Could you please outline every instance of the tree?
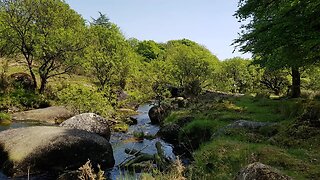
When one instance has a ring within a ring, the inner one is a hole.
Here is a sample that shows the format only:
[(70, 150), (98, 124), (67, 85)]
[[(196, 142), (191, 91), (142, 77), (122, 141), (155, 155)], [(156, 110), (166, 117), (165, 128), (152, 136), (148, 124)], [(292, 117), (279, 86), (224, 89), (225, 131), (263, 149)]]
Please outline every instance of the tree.
[(320, 60), (320, 15), (320, 0), (306, 0), (302, 1), (298, 0), (283, 0), (279, 1), (271, 0), (239, 0), (239, 7), (235, 15), (240, 21), (248, 23), (242, 26), (242, 30), (239, 38), (234, 41), (234, 44), (243, 52), (252, 52), (256, 62), (270, 69), (274, 69), (291, 68), (292, 82), (292, 97), (299, 97), (301, 92), (300, 89), (300, 73), (301, 67), (303, 67), (314, 64)]
[(287, 76), (290, 74), (285, 70), (276, 70), (272, 71), (268, 69), (265, 69), (262, 77), (260, 83), (266, 88), (272, 91), (276, 95), (280, 95), (283, 91), (284, 93), (285, 88), (287, 88), (289, 84)]
[(220, 73), (220, 82), (221, 80), (224, 87), (224, 90), (230, 91), (233, 93), (241, 93), (252, 92), (254, 88), (257, 85), (260, 74), (257, 67), (253, 65), (251, 60), (243, 59), (239, 57), (234, 57), (236, 58), (227, 59), (223, 61), (222, 62), (222, 70)]
[(149, 62), (156, 59), (164, 52), (164, 48), (160, 45), (162, 44), (156, 43), (156, 42), (152, 40), (147, 40), (149, 41), (143, 41), (139, 42), (138, 46), (136, 50), (138, 54), (139, 54), (143, 57), (146, 62)]
[(173, 78), (175, 84), (181, 87), (185, 88), (185, 90), (192, 94), (197, 94), (203, 88), (208, 85), (208, 79), (212, 78), (212, 74), (215, 70), (216, 67), (219, 62), (216, 56), (212, 55), (210, 51), (204, 47), (192, 41), (185, 39), (180, 40), (176, 40), (170, 41), (166, 44), (166, 51), (163, 57), (168, 64), (171, 64), (171, 74)]
[(98, 21), (95, 21), (90, 25), (89, 30), (90, 40), (89, 45), (86, 50), (87, 67), (90, 73), (95, 77), (98, 82), (99, 86), (99, 90), (107, 92), (108, 100), (112, 100), (118, 90), (124, 90), (126, 83), (126, 79), (128, 76), (130, 64), (131, 60), (134, 58), (133, 51), (118, 27), (114, 24), (109, 21), (104, 15), (100, 14)]
[(77, 57), (84, 47), (83, 40), (83, 33), (85, 25), (84, 20), (64, 2), (59, 0), (1, 0), (0, 13), (0, 39), (5, 42), (6, 47), (1, 49), (3, 54), (10, 55), (18, 55), (22, 54), (27, 63), (28, 68), (34, 82), (34, 89), (37, 89), (37, 81), (35, 73), (35, 68), (39, 74), (41, 83), (39, 92), (43, 93), (49, 78), (68, 73), (75, 67), (78, 61)]

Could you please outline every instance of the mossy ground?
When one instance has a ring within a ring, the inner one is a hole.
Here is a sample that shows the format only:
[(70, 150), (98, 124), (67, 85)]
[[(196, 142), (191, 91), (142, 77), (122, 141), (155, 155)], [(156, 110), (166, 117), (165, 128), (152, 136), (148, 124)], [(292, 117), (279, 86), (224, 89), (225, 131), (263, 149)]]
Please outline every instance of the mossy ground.
[(202, 123), (206, 126), (210, 126), (214, 132), (237, 120), (245, 120), (276, 123), (275, 125), (261, 128), (255, 131), (242, 129), (232, 129), (228, 130), (222, 135), (203, 142), (201, 146), (193, 152), (194, 161), (188, 169), (187, 174), (188, 178), (193, 179), (233, 179), (239, 170), (249, 164), (255, 162), (260, 162), (276, 168), (295, 179), (316, 179), (320, 177), (320, 155), (317, 150), (320, 150), (320, 129), (303, 125), (296, 125), (308, 106), (316, 107), (316, 104), (320, 103), (316, 100), (276, 98), (260, 98), (251, 96), (233, 97), (218, 97), (207, 98), (203, 97), (191, 101), (188, 108), (180, 109), (172, 112), (166, 120), (166, 122), (174, 122), (181, 118), (190, 116), (194, 117), (193, 122)]

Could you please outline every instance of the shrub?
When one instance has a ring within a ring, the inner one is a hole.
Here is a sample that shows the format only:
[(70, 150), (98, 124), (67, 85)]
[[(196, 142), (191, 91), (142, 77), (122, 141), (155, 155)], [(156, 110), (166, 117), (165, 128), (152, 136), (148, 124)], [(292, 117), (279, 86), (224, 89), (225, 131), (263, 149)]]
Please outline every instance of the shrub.
[(0, 123), (3, 121), (10, 121), (11, 120), (11, 116), (9, 114), (0, 112)]
[(38, 94), (33, 91), (26, 90), (21, 88), (16, 89), (10, 93), (11, 99), (13, 99), (14, 102), (16, 102), (24, 107), (29, 108), (44, 108), (50, 106), (50, 102), (48, 101), (44, 95)]
[(184, 127), (183, 128), (179, 135), (179, 140), (187, 147), (189, 147), (193, 149), (197, 149), (200, 145), (200, 144), (209, 140), (213, 134), (216, 126), (212, 121), (206, 120), (196, 120), (191, 122)]
[(129, 126), (127, 124), (123, 123), (118, 123), (120, 124), (115, 124), (117, 125), (113, 126), (113, 130), (116, 132), (123, 132), (124, 133), (128, 131)]
[(5, 111), (13, 107), (16, 107), (23, 110), (26, 109), (40, 108), (44, 108), (50, 106), (50, 103), (46, 96), (36, 93), (35, 92), (18, 88), (19, 89), (14, 89), (7, 93), (0, 94), (0, 110), (5, 110)]
[(146, 134), (142, 131), (134, 131), (133, 134), (134, 137), (138, 139), (144, 139), (145, 135)]
[(70, 108), (76, 113), (87, 113), (89, 112), (98, 114), (102, 116), (109, 117), (110, 117), (113, 112), (113, 108), (111, 106), (110, 102), (105, 97), (103, 92), (99, 92), (97, 91), (93, 88), (88, 86), (74, 85), (70, 85), (65, 88), (61, 90), (57, 93), (58, 100), (60, 104), (64, 105)]

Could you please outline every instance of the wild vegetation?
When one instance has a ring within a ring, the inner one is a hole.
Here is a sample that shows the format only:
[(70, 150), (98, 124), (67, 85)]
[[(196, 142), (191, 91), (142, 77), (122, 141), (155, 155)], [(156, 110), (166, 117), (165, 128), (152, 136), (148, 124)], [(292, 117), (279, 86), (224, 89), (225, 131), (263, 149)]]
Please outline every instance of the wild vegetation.
[[(253, 53), (252, 59), (245, 59), (238, 57), (220, 60), (204, 46), (188, 39), (171, 40), (167, 42), (143, 41), (133, 38), (127, 39), (116, 24), (112, 23), (103, 13), (90, 21), (86, 21), (65, 2), (58, 0), (0, 0), (0, 124), (10, 124), (12, 112), (41, 108), (56, 105), (66, 106), (76, 114), (90, 112), (106, 117), (116, 119), (113, 130), (124, 131), (128, 129), (125, 118), (133, 112), (123, 110), (129, 108), (134, 109), (138, 104), (155, 99), (162, 115), (158, 121), (162, 128), (174, 125), (179, 129), (171, 138), (176, 150), (181, 157), (191, 159), (191, 163), (185, 168), (178, 159), (168, 172), (148, 172), (141, 176), (146, 179), (233, 179), (244, 166), (254, 162), (260, 162), (271, 166), (296, 179), (315, 179), (320, 177), (320, 157), (318, 151), (320, 147), (320, 23), (320, 0), (292, 1), (274, 1), (240, 0), (235, 16), (239, 21), (248, 22), (242, 28), (239, 38), (232, 43), (242, 51)], [(234, 128), (239, 120), (268, 124), (257, 128)], [(88, 162), (81, 170), (82, 180), (88, 176), (101, 177), (92, 173), (92, 166)], [(146, 135), (135, 133), (142, 139)]]

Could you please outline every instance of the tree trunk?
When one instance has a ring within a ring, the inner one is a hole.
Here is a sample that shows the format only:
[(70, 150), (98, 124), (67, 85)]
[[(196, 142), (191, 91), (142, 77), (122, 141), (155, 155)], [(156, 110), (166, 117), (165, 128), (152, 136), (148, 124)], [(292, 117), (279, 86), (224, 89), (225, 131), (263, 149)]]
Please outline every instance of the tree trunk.
[(301, 89), (300, 88), (301, 84), (300, 75), (299, 68), (294, 68), (293, 66), (292, 71), (292, 92), (291, 96), (292, 98), (296, 98), (300, 97), (301, 93)]
[(41, 85), (39, 91), (40, 94), (43, 94), (45, 90), (47, 82), (47, 78), (43, 77), (42, 79), (41, 77)]
[(31, 76), (33, 80), (33, 87), (32, 88), (34, 92), (37, 88), (37, 82), (36, 77), (33, 71), (31, 66), (29, 65), (28, 64), (29, 71)]

